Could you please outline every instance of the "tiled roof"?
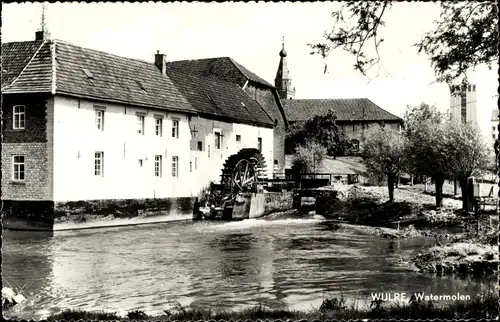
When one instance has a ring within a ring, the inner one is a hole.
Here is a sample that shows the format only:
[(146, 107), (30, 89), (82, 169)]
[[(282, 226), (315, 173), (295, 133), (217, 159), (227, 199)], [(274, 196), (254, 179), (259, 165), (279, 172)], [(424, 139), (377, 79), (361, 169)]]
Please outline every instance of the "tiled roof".
[(2, 78), (1, 83), (2, 89), (9, 87), (34, 91), (50, 91), (51, 87), (52, 67), (50, 49), (49, 44), (42, 41), (27, 41), (21, 42), (2, 43)]
[(274, 124), (271, 119), (257, 102), (249, 97), (244, 90), (236, 84), (193, 74), (182, 72), (169, 66), (167, 69), (167, 73), (181, 92), (200, 115), (215, 116), (219, 118), (237, 122), (247, 123), (270, 126)]
[(173, 111), (181, 111), (195, 113), (195, 109), (189, 104), (167, 75), (163, 75), (154, 64), (84, 48), (61, 41), (46, 41), (34, 55), (29, 64), (11, 84), (2, 89), (3, 93), (40, 92), (51, 91), (57, 93), (130, 105), (165, 109)]
[(286, 117), (289, 122), (305, 121), (317, 115), (323, 115), (331, 111), (335, 112), (339, 121), (359, 121), (363, 120), (382, 121), (402, 121), (402, 119), (386, 111), (375, 104), (367, 98), (355, 98), (353, 99), (300, 99), (282, 100)]
[(172, 69), (181, 70), (181, 71), (207, 77), (217, 78), (228, 82), (237, 83), (240, 87), (244, 85), (247, 80), (249, 80), (270, 87), (274, 87), (272, 85), (229, 57), (220, 57), (218, 58), (213, 58), (190, 60), (185, 60), (170, 62), (167, 65)]

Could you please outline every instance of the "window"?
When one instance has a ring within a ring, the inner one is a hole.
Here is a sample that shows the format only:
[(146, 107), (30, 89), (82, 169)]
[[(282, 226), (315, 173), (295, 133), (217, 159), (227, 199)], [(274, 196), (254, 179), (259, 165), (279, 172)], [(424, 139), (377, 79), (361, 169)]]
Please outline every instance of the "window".
[(471, 86), (469, 83), (468, 88), (468, 92), (471, 92)]
[(203, 147), (202, 141), (198, 141), (197, 144), (197, 149), (198, 151), (202, 151), (202, 145)]
[(172, 123), (172, 137), (175, 138), (179, 138), (179, 121), (177, 120), (173, 120)]
[(154, 170), (155, 172), (155, 177), (162, 177), (162, 156), (160, 155), (156, 155), (155, 158)]
[(472, 86), (472, 91), (475, 92), (476, 90), (476, 86), (474, 83)]
[(236, 135), (236, 142), (240, 143), (241, 141), (241, 135)]
[(142, 115), (137, 115), (137, 133), (143, 135), (144, 135), (144, 125), (145, 117)]
[(15, 181), (24, 181), (25, 179), (25, 156), (23, 155), (14, 155), (13, 158), (13, 178), (11, 178)]
[(221, 149), (221, 133), (219, 132), (214, 132), (215, 144), (214, 142), (215, 146), (215, 149)]
[(358, 125), (354, 123), (352, 126), (353, 130), (353, 132), (357, 131), (358, 126), (356, 126)]
[(139, 159), (138, 161), (138, 165), (141, 167), (143, 167), (143, 159)]
[(259, 137), (258, 140), (257, 149), (260, 151), (258, 152), (262, 152), (262, 138)]
[(25, 106), (23, 105), (17, 105), (13, 107), (13, 129), (25, 129)]
[(173, 156), (172, 159), (172, 177), (178, 177), (178, 158), (177, 156)]
[(192, 160), (191, 162), (190, 160), (189, 165), (190, 172), (192, 172)]
[(155, 121), (155, 132), (156, 136), (162, 137), (162, 121), (164, 121), (160, 118), (156, 118)]
[(94, 111), (95, 115), (95, 119), (96, 127), (98, 130), (103, 131), (104, 129), (104, 112), (106, 112), (102, 109), (95, 109)]
[(208, 145), (208, 150), (207, 148), (208, 153), (208, 157), (210, 157), (210, 145)]
[(103, 152), (95, 152), (95, 176), (103, 176)]

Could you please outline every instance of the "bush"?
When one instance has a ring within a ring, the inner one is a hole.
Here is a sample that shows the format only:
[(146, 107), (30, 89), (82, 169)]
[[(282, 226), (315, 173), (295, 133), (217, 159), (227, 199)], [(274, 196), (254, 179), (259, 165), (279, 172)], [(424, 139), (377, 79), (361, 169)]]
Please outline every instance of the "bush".
[(292, 163), (292, 170), (294, 174), (309, 173), (315, 172), (316, 168), (322, 161), (326, 157), (327, 153), (327, 149), (318, 143), (314, 142), (308, 142), (304, 145), (299, 145), (295, 150), (295, 154)]

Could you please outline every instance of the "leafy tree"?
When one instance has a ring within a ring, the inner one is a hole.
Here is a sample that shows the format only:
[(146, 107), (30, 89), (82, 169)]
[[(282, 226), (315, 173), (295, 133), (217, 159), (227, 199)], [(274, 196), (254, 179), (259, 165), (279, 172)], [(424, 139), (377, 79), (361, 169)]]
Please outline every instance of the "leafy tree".
[(445, 128), (447, 136), (447, 143), (449, 146), (445, 149), (450, 155), (449, 171), (452, 178), (458, 181), (462, 192), (462, 207), (465, 211), (469, 209), (469, 200), (467, 196), (467, 179), (473, 174), (475, 170), (484, 170), (490, 167), (491, 160), (493, 160), (491, 148), (490, 150), (478, 129), (468, 124), (456, 124), (448, 122)]
[(295, 152), (292, 163), (292, 171), (297, 175), (303, 173), (310, 173), (315, 172), (316, 167), (320, 164), (325, 157), (327, 153), (327, 151), (325, 147), (318, 143), (313, 141), (309, 141), (304, 145), (300, 145), (296, 147)]
[(405, 132), (406, 136), (410, 137), (415, 131), (423, 122), (430, 121), (436, 124), (441, 123), (444, 119), (444, 115), (434, 106), (423, 102), (418, 106), (414, 106), (408, 105), (403, 116)]
[[(484, 63), (491, 68), (492, 61), (498, 61), (497, 39), (498, 29), (497, 7), (495, 2), (491, 1), (478, 2), (474, 1), (454, 1), (442, 1), (440, 19), (435, 22), (435, 29), (428, 31), (418, 43), (414, 44), (419, 53), (424, 52), (429, 56), (439, 82), (443, 81), (455, 85), (468, 69)], [(318, 54), (325, 58), (334, 50), (339, 48), (353, 55), (356, 59), (354, 69), (365, 75), (370, 68), (381, 61), (378, 48), (383, 39), (380, 35), (380, 29), (385, 26), (384, 16), (395, 3), (389, 0), (381, 1), (350, 1), (343, 4), (340, 10), (332, 13), (334, 27), (331, 32), (326, 32), (324, 36), (326, 42), (308, 45), (313, 49), (312, 54)], [(375, 54), (371, 55), (367, 54), (369, 47), (373, 48)]]
[(450, 177), (450, 166), (453, 155), (446, 150), (450, 147), (447, 135), (447, 129), (444, 123), (435, 124), (431, 121), (427, 120), (418, 127), (408, 139), (409, 144), (407, 146), (405, 155), (418, 174), (424, 175), (432, 178), (435, 184), (436, 190), (435, 194), (437, 207), (442, 207), (442, 189), (445, 179)]
[(304, 145), (308, 142), (315, 142), (326, 148), (328, 154), (335, 156), (339, 154), (343, 150), (345, 138), (344, 132), (336, 122), (337, 118), (334, 111), (329, 111), (327, 114), (315, 116), (301, 124), (293, 124), (288, 130), (286, 137), (286, 143), (288, 151), (295, 149), (297, 146)]
[[(426, 122), (430, 122), (433, 124), (438, 124), (444, 121), (444, 115), (434, 106), (422, 102), (419, 106), (413, 106), (409, 105), (407, 106), (403, 117), (404, 123), (404, 133), (408, 139)], [(413, 158), (407, 158), (408, 162), (406, 164), (405, 171), (411, 175), (411, 182), (413, 182), (413, 176), (417, 173), (417, 168), (415, 164), (413, 164)]]
[(376, 128), (368, 131), (367, 139), (363, 147), (363, 151), (364, 161), (368, 171), (376, 176), (386, 176), (387, 180), (389, 195), (389, 201), (393, 203), (394, 197), (394, 188), (397, 178), (403, 170), (405, 166), (405, 137), (393, 130), (381, 128)]

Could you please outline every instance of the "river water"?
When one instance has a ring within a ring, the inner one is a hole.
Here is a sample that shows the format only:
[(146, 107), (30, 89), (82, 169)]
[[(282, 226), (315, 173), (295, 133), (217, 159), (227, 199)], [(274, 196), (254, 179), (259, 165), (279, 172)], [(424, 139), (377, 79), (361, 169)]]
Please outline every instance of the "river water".
[(142, 310), (149, 314), (155, 314), (177, 305), (236, 310), (260, 304), (273, 308), (308, 309), (319, 306), (325, 297), (342, 295), (349, 300), (358, 299), (359, 303), (370, 303), (370, 292), (422, 292), (438, 294), (467, 294), (473, 297), (494, 287), (495, 279), (460, 279), (456, 277), (436, 277), (416, 272), (401, 260), (429, 244), (434, 244), (434, 240), (418, 239), (394, 241), (357, 233), (347, 229), (333, 230), (331, 221), (312, 219), (248, 220), (237, 222), (172, 222), (157, 224), (60, 232), (51, 237), (42, 233), (3, 231), (3, 282), (16, 287), (24, 287), (22, 292), (29, 300), (4, 314), (9, 317), (40, 319), (64, 309), (102, 310), (123, 313), (133, 310)]

